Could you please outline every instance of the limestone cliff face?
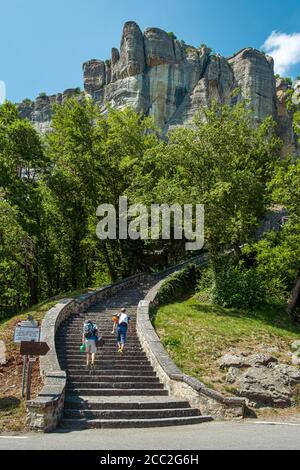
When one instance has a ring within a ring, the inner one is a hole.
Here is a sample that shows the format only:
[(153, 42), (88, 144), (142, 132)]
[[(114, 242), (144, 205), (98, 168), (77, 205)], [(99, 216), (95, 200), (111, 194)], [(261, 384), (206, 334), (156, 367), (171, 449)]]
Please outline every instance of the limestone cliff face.
[(22, 118), (29, 119), (35, 126), (39, 132), (44, 133), (51, 131), (51, 121), (53, 113), (52, 108), (54, 104), (61, 104), (67, 99), (73, 96), (79, 96), (78, 89), (68, 89), (61, 93), (54, 95), (48, 96), (43, 94), (36, 99), (36, 101), (24, 100), (22, 103), (18, 104), (19, 111)]
[[(244, 49), (228, 59), (212, 53), (207, 47), (195, 48), (177, 40), (158, 28), (148, 28), (143, 34), (136, 22), (127, 22), (124, 27), (121, 41), (120, 50), (113, 48), (111, 58), (105, 61), (93, 59), (83, 64), (84, 92), (93, 98), (105, 114), (108, 104), (117, 108), (132, 106), (135, 110), (154, 117), (156, 124), (165, 132), (172, 127), (180, 125), (189, 125), (195, 113), (215, 100), (221, 103), (232, 103), (246, 99), (253, 108), (258, 123), (270, 115), (278, 122), (280, 135), (291, 152), (296, 153), (296, 141), (292, 128), (291, 117), (286, 108), (286, 103), (275, 79), (273, 59), (263, 53), (251, 48)], [(74, 91), (67, 90), (64, 94), (40, 98), (29, 106), (20, 105), (22, 115), (32, 120), (41, 131), (49, 129), (51, 118), (51, 105), (55, 102), (61, 102)], [(297, 94), (300, 95), (300, 85)]]

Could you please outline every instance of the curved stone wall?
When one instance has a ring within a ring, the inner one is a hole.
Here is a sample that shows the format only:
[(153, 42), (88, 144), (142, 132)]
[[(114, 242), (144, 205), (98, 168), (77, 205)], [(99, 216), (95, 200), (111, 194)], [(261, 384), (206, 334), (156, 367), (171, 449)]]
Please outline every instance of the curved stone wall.
[[(163, 346), (151, 323), (149, 314), (151, 306), (157, 306), (157, 296), (161, 286), (165, 279), (163, 279), (150, 291), (144, 300), (139, 303), (137, 318), (137, 327), (138, 333), (142, 346), (148, 357), (158, 376), (172, 395), (181, 399), (185, 399), (189, 401), (192, 407), (198, 408), (203, 415), (211, 415), (214, 419), (219, 420), (238, 418), (244, 418), (246, 401), (244, 398), (226, 397), (219, 393), (211, 389), (196, 379), (185, 374), (176, 366)], [(205, 262), (199, 258), (198, 263)]]

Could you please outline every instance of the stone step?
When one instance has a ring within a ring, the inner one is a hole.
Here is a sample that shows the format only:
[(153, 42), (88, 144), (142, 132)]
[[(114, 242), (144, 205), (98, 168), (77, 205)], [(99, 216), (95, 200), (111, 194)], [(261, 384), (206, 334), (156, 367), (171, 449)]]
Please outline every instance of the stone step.
[[(82, 337), (81, 335), (77, 335), (77, 337), (73, 339), (72, 337), (72, 341), (73, 340), (71, 343), (69, 335), (64, 338), (56, 338), (55, 344), (58, 346), (63, 346), (67, 345), (72, 346), (76, 346), (82, 342)], [(116, 344), (117, 340), (117, 335), (113, 335), (111, 334), (109, 335), (100, 335), (104, 340), (105, 344), (112, 345)], [(140, 340), (136, 335), (132, 335), (127, 338), (126, 344), (134, 346), (140, 346)]]
[(144, 388), (151, 389), (155, 389), (159, 390), (164, 388), (164, 385), (157, 381), (153, 382), (143, 381), (138, 382), (134, 381), (128, 381), (112, 382), (108, 381), (104, 382), (91, 381), (81, 382), (72, 381), (68, 380), (67, 383), (67, 388), (71, 390), (75, 390), (80, 388), (89, 389), (109, 389), (107, 388), (116, 389), (146, 389)]
[(64, 418), (81, 419), (83, 418), (87, 420), (96, 419), (108, 419), (112, 420), (119, 419), (126, 419), (130, 420), (135, 419), (155, 419), (182, 417), (200, 416), (200, 413), (198, 409), (187, 408), (183, 408), (165, 409), (163, 408), (154, 410), (152, 409), (140, 409), (136, 410), (132, 409), (128, 410), (96, 410), (92, 409), (88, 410), (72, 409), (64, 409)]
[[(71, 346), (68, 342), (60, 343), (56, 343), (56, 350), (65, 352), (66, 351), (78, 351), (78, 350), (82, 344), (82, 341), (76, 341), (76, 343), (72, 342)], [(126, 349), (134, 351), (139, 350), (143, 351), (143, 349), (140, 344), (141, 343), (134, 343), (126, 342)], [(102, 346), (99, 347), (102, 349), (108, 349), (108, 350), (116, 348), (118, 344), (116, 340), (114, 340), (110, 343), (106, 343), (108, 342), (106, 340)]]
[[(147, 357), (145, 353), (135, 354), (133, 354), (125, 350), (122, 354), (117, 351), (111, 352), (106, 353), (98, 349), (98, 351), (96, 354), (96, 359), (101, 360), (110, 360), (108, 359), (117, 360), (125, 360), (125, 358), (129, 360), (131, 359), (138, 360), (147, 360)], [(79, 353), (73, 353), (65, 354), (64, 356), (65, 360), (81, 360), (81, 359), (85, 360), (85, 353), (77, 352)]]
[(66, 388), (66, 393), (70, 395), (81, 396), (98, 396), (96, 397), (105, 396), (117, 396), (121, 397), (128, 396), (134, 396), (138, 395), (150, 396), (150, 397), (159, 395), (162, 396), (168, 396), (168, 391), (163, 389), (147, 389), (149, 388), (141, 389), (136, 388), (132, 389), (116, 389), (112, 388), (102, 389), (94, 389), (84, 388), (70, 389)]
[[(154, 374), (153, 368), (149, 365), (141, 368), (135, 365), (127, 365), (125, 369), (123, 365), (117, 364), (113, 368), (109, 365), (105, 366), (96, 364), (93, 370), (97, 372), (105, 374), (112, 375), (118, 374), (119, 375), (123, 373), (126, 375), (127, 373), (131, 373), (135, 372), (141, 375), (144, 373), (147, 374), (151, 373)], [(81, 374), (83, 373), (88, 374), (90, 373), (85, 364), (81, 365), (74, 364), (67, 369), (67, 372), (72, 373), (77, 372)]]
[[(98, 328), (101, 328), (101, 326), (107, 326), (113, 325), (113, 322), (112, 317), (114, 316), (113, 313), (109, 316), (108, 316), (100, 314), (96, 317), (90, 318), (89, 316), (89, 319), (96, 323)], [(82, 320), (73, 320), (71, 319), (67, 320), (60, 325), (60, 327), (62, 330), (70, 328), (78, 328), (83, 329), (84, 322), (88, 319), (84, 318), (80, 319)], [(135, 322), (136, 322), (136, 315), (129, 314), (130, 318), (130, 320), (129, 325)]]
[[(65, 345), (61, 344), (56, 346), (56, 351), (61, 351), (65, 353), (67, 351), (74, 352), (78, 351), (82, 343), (78, 341), (78, 344), (73, 344), (71, 345), (67, 343)], [(102, 351), (115, 351), (118, 345), (117, 341), (113, 342), (115, 343), (109, 344), (108, 345), (105, 341), (100, 347)], [(139, 345), (138, 344), (134, 345), (126, 343), (126, 347), (128, 351), (130, 351), (143, 352), (143, 348)]]
[[(85, 321), (90, 320), (98, 324), (97, 325), (97, 326), (114, 324), (113, 323), (112, 317), (114, 316), (114, 312), (109, 313), (111, 314), (106, 314), (100, 313), (96, 316), (89, 316), (84, 318), (78, 319), (73, 319), (72, 317), (67, 320), (60, 325), (60, 328), (64, 328), (72, 326), (74, 326), (82, 328), (84, 324)], [(130, 318), (131, 323), (132, 322), (136, 321), (137, 315), (129, 312), (128, 314)]]
[(106, 383), (111, 382), (117, 382), (121, 383), (123, 382), (130, 383), (134, 382), (151, 383), (159, 383), (159, 378), (154, 376), (155, 377), (150, 377), (131, 375), (126, 375), (118, 376), (120, 375), (111, 376), (94, 374), (93, 374), (84, 376), (85, 375), (69, 375), (67, 380), (69, 384), (75, 383), (79, 383), (84, 382), (85, 385), (88, 382)]
[[(56, 339), (56, 343), (59, 344), (64, 344), (68, 342), (77, 342), (77, 343), (82, 341), (82, 334), (80, 333), (76, 333), (72, 334), (66, 334), (58, 336), (57, 334)], [(130, 331), (130, 329), (127, 333), (127, 342), (139, 343), (139, 339), (135, 331)], [(110, 331), (108, 334), (103, 333), (105, 332), (100, 332), (100, 336), (105, 340), (115, 341), (117, 338), (117, 334), (113, 335)]]
[(190, 409), (190, 405), (188, 401), (180, 401), (164, 396), (149, 397), (145, 396), (122, 397), (118, 396), (108, 398), (94, 397), (95, 396), (80, 397), (66, 395), (65, 404), (66, 409), (105, 410), (141, 410), (145, 409), (149, 410), (182, 408), (186, 408)]
[[(60, 354), (60, 353), (65, 354), (77, 353), (80, 352), (80, 345), (78, 349), (78, 347), (63, 347), (61, 346), (56, 348), (57, 353)], [(103, 353), (106, 353), (115, 352), (117, 348), (117, 342), (115, 345), (109, 346), (108, 347), (105, 343), (103, 347), (102, 345), (100, 348)], [(127, 353), (144, 353), (143, 349), (140, 347), (133, 347), (126, 344), (126, 349)]]
[[(122, 357), (114, 359), (98, 359), (97, 364), (96, 362), (96, 367), (100, 366), (112, 366), (113, 370), (115, 365), (119, 365), (120, 366), (124, 369), (128, 366), (151, 366), (150, 362), (148, 361), (137, 361), (133, 359), (125, 359), (123, 355)], [(82, 360), (78, 361), (77, 361), (73, 359), (60, 361), (61, 366), (62, 364), (66, 366), (70, 365), (71, 367), (72, 365), (79, 366), (86, 366), (86, 364), (84, 358)]]
[(101, 419), (87, 420), (83, 418), (81, 419), (62, 419), (61, 425), (65, 428), (89, 429), (106, 428), (141, 428), (152, 427), (175, 426), (183, 426), (193, 424), (197, 424), (212, 421), (211, 416), (193, 416), (189, 417), (183, 417), (146, 419)]
[(130, 376), (128, 375), (143, 377), (141, 376), (150, 377), (156, 377), (156, 373), (152, 370), (146, 371), (139, 369), (125, 370), (127, 371), (114, 369), (110, 370), (96, 369), (96, 367), (91, 371), (87, 370), (75, 369), (71, 370), (73, 371), (68, 371), (68, 377), (87, 377), (94, 374), (98, 374), (100, 376)]

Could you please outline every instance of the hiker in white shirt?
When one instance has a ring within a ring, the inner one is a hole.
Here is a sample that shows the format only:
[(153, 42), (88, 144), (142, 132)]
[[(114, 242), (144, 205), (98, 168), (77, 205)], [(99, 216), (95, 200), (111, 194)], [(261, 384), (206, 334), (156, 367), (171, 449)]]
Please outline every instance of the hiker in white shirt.
[(119, 353), (123, 353), (126, 342), (128, 327), (130, 319), (125, 308), (121, 308), (121, 313), (117, 316), (119, 317), (117, 329), (117, 333), (118, 351)]

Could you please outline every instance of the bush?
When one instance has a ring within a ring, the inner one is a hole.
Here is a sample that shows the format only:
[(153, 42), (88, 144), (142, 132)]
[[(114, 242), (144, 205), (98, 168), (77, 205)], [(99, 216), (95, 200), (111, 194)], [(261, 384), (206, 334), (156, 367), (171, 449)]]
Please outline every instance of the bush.
[(171, 39), (176, 40), (177, 38), (177, 36), (172, 32), (168, 32), (168, 35)]
[(202, 293), (205, 292), (209, 297), (211, 301), (225, 307), (242, 308), (247, 308), (259, 305), (265, 300), (264, 286), (261, 278), (258, 274), (255, 268), (246, 269), (242, 264), (234, 265), (232, 259), (228, 258), (222, 261), (221, 267), (216, 275), (210, 266), (202, 272), (202, 276), (197, 285), (197, 290)]
[(163, 305), (175, 300), (179, 299), (183, 297), (192, 292), (195, 288), (197, 283), (197, 279), (198, 273), (200, 268), (194, 264), (190, 264), (180, 271), (175, 273), (168, 278), (162, 285), (159, 291), (157, 298), (159, 305)]
[(213, 301), (226, 307), (243, 308), (247, 308), (259, 305), (265, 300), (264, 289), (260, 278), (255, 269), (244, 269), (239, 266), (229, 266), (228, 268), (221, 271), (218, 275), (212, 289), (212, 297)]
[(293, 82), (291, 78), (289, 77), (284, 77), (283, 79), (286, 84), (290, 86), (294, 85), (293, 84)]

